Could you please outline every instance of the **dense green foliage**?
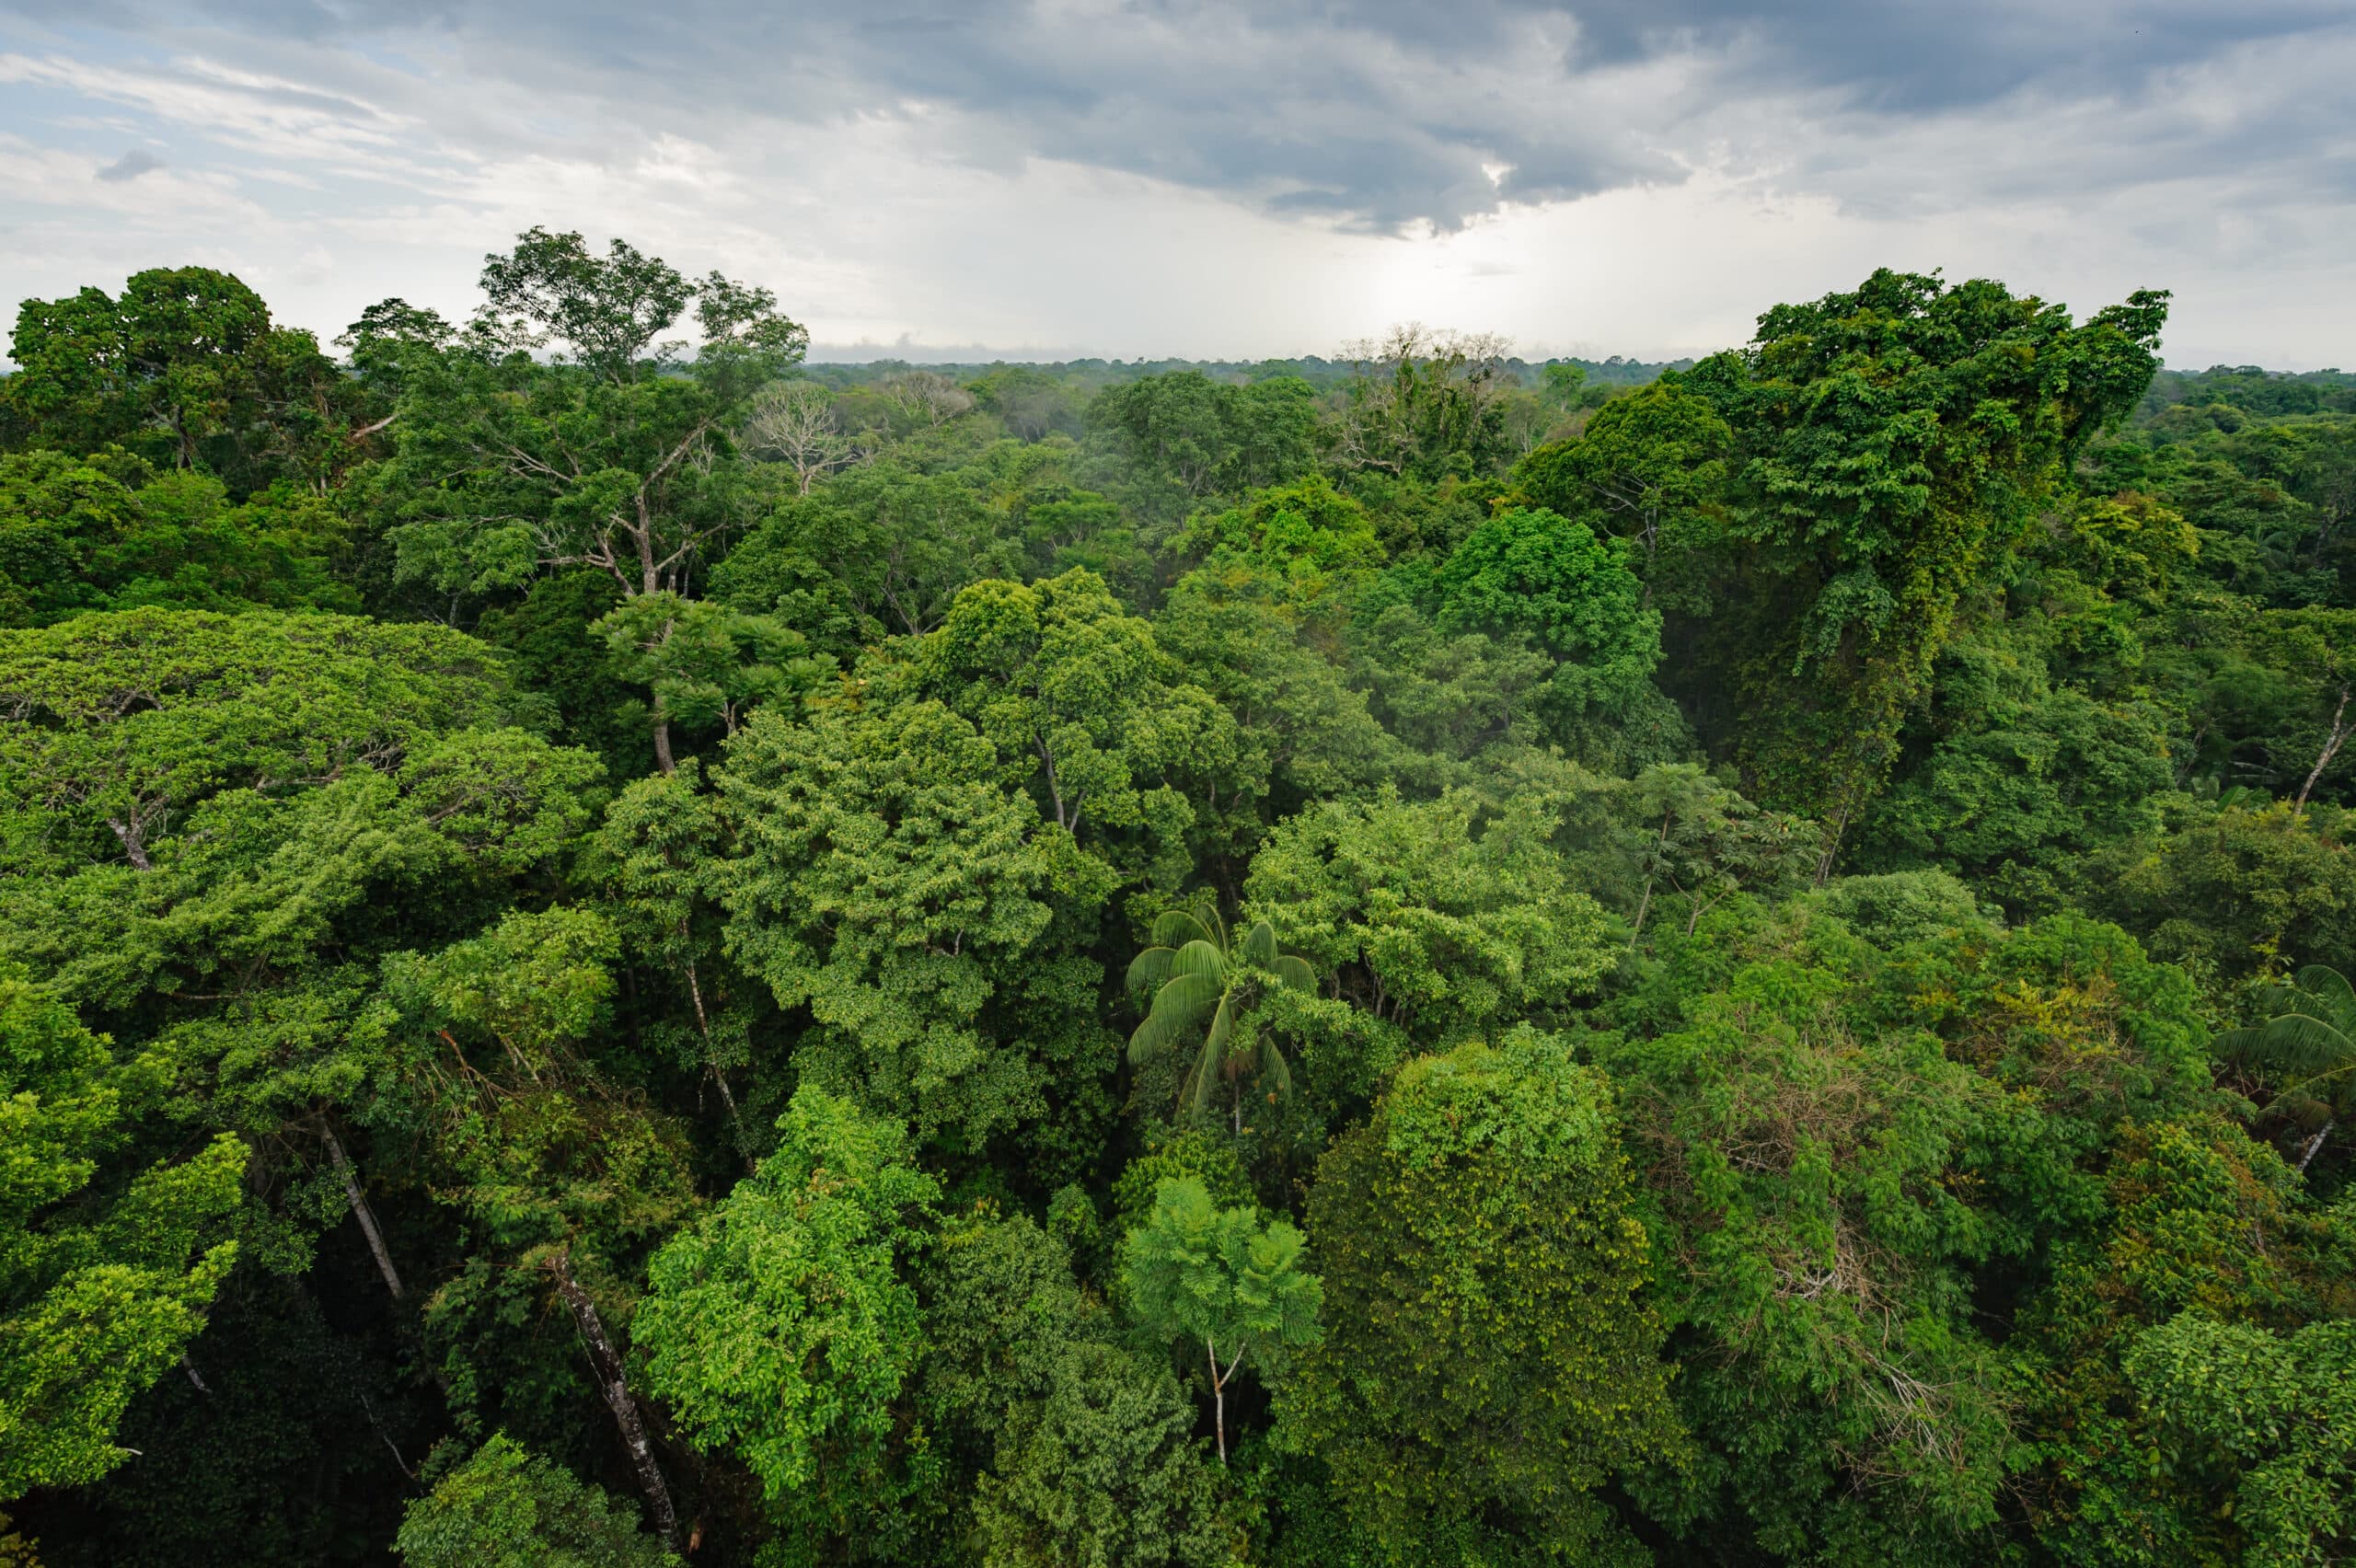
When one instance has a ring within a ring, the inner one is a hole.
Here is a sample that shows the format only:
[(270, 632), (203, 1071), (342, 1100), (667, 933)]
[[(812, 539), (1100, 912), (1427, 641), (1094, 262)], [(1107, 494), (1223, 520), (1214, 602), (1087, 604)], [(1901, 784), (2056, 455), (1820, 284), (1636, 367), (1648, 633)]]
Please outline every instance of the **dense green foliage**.
[(326, 352), (232, 277), (180, 268), (22, 308), (0, 415), (0, 1562), (133, 1563), (1145, 1565), (1292, 1564), (2321, 1565), (2356, 1554), (2356, 398), (2345, 376), (2159, 370), (2164, 294), (2075, 317), (1994, 282), (1896, 274), (1765, 314), (1748, 346), (1678, 366), (1513, 360), (1496, 340), (1406, 327), (1339, 358), (1230, 365), (804, 366), (805, 335), (767, 290), (538, 229), (487, 262), (471, 321), (383, 301)]
[(410, 1504), (394, 1546), (407, 1568), (664, 1568), (679, 1560), (641, 1532), (629, 1510), (543, 1458), (529, 1456), (504, 1435), (495, 1435), (436, 1482), (430, 1493)]

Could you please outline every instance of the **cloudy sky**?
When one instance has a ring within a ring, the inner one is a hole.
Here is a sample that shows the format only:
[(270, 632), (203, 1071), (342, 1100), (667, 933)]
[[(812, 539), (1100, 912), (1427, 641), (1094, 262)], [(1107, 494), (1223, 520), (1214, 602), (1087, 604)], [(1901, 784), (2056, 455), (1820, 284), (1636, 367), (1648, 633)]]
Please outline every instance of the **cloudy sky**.
[(1775, 7), (1736, 0), (0, 0), (0, 300), (60, 294), (149, 266), (197, 263), (236, 271), (288, 320), (329, 334), (389, 294), (465, 314), (482, 254), (533, 224), (626, 236), (694, 273), (714, 268), (772, 286), (832, 358), (955, 353), (1248, 356), (1318, 352), (1404, 319), (1508, 334), (1524, 352), (1680, 355), (1738, 343), (1769, 304), (1850, 285), (1877, 264), (2003, 280), (2086, 312), (2145, 285), (2176, 290), (2169, 363), (2356, 367), (2356, 12), (2350, 0), (1838, 0)]

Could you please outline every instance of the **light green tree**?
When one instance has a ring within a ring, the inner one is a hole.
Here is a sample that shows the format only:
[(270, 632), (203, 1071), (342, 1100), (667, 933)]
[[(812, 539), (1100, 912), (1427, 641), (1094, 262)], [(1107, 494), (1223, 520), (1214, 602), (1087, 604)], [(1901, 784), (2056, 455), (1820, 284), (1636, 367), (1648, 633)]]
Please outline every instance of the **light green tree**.
[(691, 599), (667, 590), (631, 596), (593, 624), (592, 631), (604, 639), (615, 675), (650, 690), (655, 721), (667, 735), (673, 723), (692, 731), (716, 728), (733, 736), (752, 705), (790, 698), (816, 685), (835, 672), (832, 662), (811, 654), (803, 636), (771, 617), (750, 615), (718, 603)]
[(1481, 803), (1470, 791), (1455, 791), (1435, 801), (1406, 801), (1387, 790), (1371, 801), (1328, 801), (1281, 824), (1252, 863), (1245, 908), (1272, 926), (1276, 940), (1333, 977), (1340, 997), (1432, 1044), (1558, 1005), (1597, 978), (1611, 963), (1610, 917), (1572, 882), (1567, 863), (1550, 840), (1553, 826), (1527, 801), (1484, 820)]
[[(972, 722), (934, 700), (815, 709), (801, 724), (773, 708), (756, 711), (714, 778), (736, 848), (716, 877), (729, 952), (789, 1009), (807, 1009), (812, 1023), (796, 1046), (801, 1078), (908, 1120), (921, 1137), (960, 1136), (974, 1147), (999, 1132), (1084, 1139), (1102, 1120), (1101, 1078), (1117, 1044), (1096, 1020), (1102, 968), (1069, 940), (1073, 922), (1114, 885), (1114, 873), (1052, 824), (1007, 772), (999, 751)], [(1049, 1124), (1050, 1095), (1070, 1113)]]
[(650, 1264), (651, 1290), (632, 1325), (651, 1385), (699, 1447), (733, 1452), (787, 1515), (827, 1529), (849, 1529), (869, 1506), (891, 1501), (891, 1448), (900, 1422), (895, 1406), (924, 1351), (918, 1299), (905, 1273), (941, 1188), (915, 1161), (903, 1126), (806, 1084), (780, 1121), (780, 1147), (703, 1219), (671, 1240)]
[(1122, 1274), (1127, 1308), (1142, 1327), (1167, 1339), (1201, 1343), (1212, 1394), (1218, 1456), (1227, 1461), (1224, 1393), (1248, 1357), (1263, 1377), (1282, 1373), (1293, 1353), (1318, 1342), (1322, 1283), (1303, 1266), (1304, 1237), (1285, 1219), (1265, 1220), (1254, 1206), (1217, 1207), (1198, 1179), (1182, 1177), (1164, 1180), (1144, 1224), (1128, 1234), (1122, 1250)]
[(1738, 891), (1772, 895), (1813, 869), (1818, 841), (1806, 819), (1759, 808), (1695, 764), (1657, 764), (1641, 772), (1617, 801), (1636, 839), (1636, 863), (1644, 881), (1632, 920), (1631, 945), (1640, 940), (1657, 895), (1681, 898), (1686, 907), (1685, 935), (1692, 936), (1703, 915)]
[(1184, 836), (1195, 818), (1182, 784), (1219, 778), (1233, 766), (1235, 722), (1205, 690), (1184, 681), (1176, 662), (1158, 649), (1150, 622), (1127, 614), (1095, 573), (1078, 569), (1030, 585), (993, 579), (963, 589), (940, 628), (925, 638), (917, 660), (921, 689), (973, 721), (998, 750), (1009, 776), (1033, 789), (1045, 813), (1079, 840), (1085, 825), (1091, 842), (1117, 834), (1135, 841), (1117, 856), (1126, 870), (1144, 872), (1158, 854), (1164, 879), (1184, 875)]
[(2222, 1321), (2200, 1312), (2186, 1312), (2141, 1334), (2124, 1355), (2124, 1369), (2158, 1429), (2149, 1463), (2209, 1500), (2230, 1494), (2231, 1506), (2218, 1509), (2246, 1546), (2242, 1561), (2255, 1568), (2286, 1568), (2342, 1561), (2356, 1545), (2356, 1321), (2313, 1321), (2284, 1336), (2247, 1323)]
[(0, 1503), (37, 1487), (65, 1487), (94, 1482), (131, 1457), (112, 1440), (126, 1406), (181, 1358), (238, 1252), (229, 1225), (241, 1201), (247, 1150), (234, 1135), (219, 1134), (181, 1161), (124, 1159), (166, 1084), (153, 1059), (121, 1063), (61, 1004), (11, 968), (0, 967)]

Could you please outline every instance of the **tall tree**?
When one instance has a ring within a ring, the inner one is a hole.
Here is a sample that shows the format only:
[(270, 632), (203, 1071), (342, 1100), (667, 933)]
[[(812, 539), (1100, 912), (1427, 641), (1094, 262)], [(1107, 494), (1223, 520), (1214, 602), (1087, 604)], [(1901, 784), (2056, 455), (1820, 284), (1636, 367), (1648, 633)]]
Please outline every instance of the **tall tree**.
[(323, 482), (349, 421), (348, 395), (309, 333), (273, 327), (266, 303), (237, 277), (209, 269), (192, 267), (137, 271), (116, 297), (92, 287), (55, 301), (28, 300), (19, 310), (10, 350), (18, 370), (0, 385), (0, 405), (26, 426), (33, 443), (84, 454), (117, 441), (145, 449), (156, 462), (178, 467), (210, 467), (245, 490), (259, 487), (273, 459), (293, 477)]
[[(625, 598), (691, 594), (720, 539), (748, 521), (750, 499), (727, 456), (751, 398), (802, 358), (807, 332), (777, 312), (773, 294), (714, 275), (692, 287), (664, 264), (617, 240), (608, 258), (593, 257), (578, 236), (533, 230), (511, 252), (488, 258), (481, 281), (487, 299), (471, 339), (445, 353), (421, 356), (406, 371), (399, 407), (399, 451), (389, 490), (407, 496), (395, 534), (400, 576), (466, 594), (516, 587), (539, 571), (586, 566), (608, 575)], [(685, 375), (673, 373), (679, 344), (655, 341), (693, 298), (702, 340)], [(656, 760), (664, 772), (674, 767), (669, 724), (658, 694), (652, 721)], [(565, 349), (564, 362), (545, 365), (525, 351), (550, 342)]]
[(1887, 773), (1900, 717), (1920, 693), (1963, 598), (2067, 483), (2072, 461), (2096, 432), (2131, 409), (2154, 374), (2166, 294), (2142, 291), (2076, 325), (2063, 309), (1982, 280), (1957, 285), (1883, 270), (1853, 291), (1766, 312), (1750, 346), (1702, 362), (1680, 384), (1709, 403), (1733, 433), (1723, 538), (1735, 588), (1708, 626), (1745, 712), (1738, 747), (1755, 794), (1768, 804), (1813, 811), (1829, 824), (1828, 851)]
[(1336, 431), (1334, 460), (1345, 469), (1369, 470), (1400, 478), (1429, 479), (1485, 474), (1507, 457), (1512, 447), (1505, 431), (1506, 397), (1511, 386), (1505, 365), (1510, 344), (1495, 334), (1437, 330), (1411, 322), (1392, 328), (1382, 337), (1354, 343), (1345, 351), (1355, 369)]

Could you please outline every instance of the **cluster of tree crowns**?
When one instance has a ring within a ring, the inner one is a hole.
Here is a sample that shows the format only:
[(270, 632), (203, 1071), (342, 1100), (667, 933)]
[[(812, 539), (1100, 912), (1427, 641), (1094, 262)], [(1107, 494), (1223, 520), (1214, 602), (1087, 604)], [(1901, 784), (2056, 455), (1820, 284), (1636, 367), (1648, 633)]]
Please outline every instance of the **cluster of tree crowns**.
[(1993, 283), (1897, 274), (1764, 314), (1749, 346), (1678, 367), (1521, 363), (1496, 340), (1405, 328), (1336, 360), (1221, 366), (817, 367), (768, 291), (537, 229), (487, 264), (471, 321), (385, 301), (327, 352), (225, 274), (188, 268), (22, 307), (0, 415), (0, 1563), (818, 1564), (2326, 1564), (2356, 1551), (2356, 376), (2158, 371), (2159, 294), (2085, 318)]

